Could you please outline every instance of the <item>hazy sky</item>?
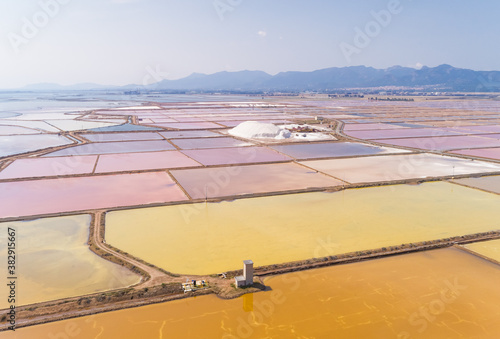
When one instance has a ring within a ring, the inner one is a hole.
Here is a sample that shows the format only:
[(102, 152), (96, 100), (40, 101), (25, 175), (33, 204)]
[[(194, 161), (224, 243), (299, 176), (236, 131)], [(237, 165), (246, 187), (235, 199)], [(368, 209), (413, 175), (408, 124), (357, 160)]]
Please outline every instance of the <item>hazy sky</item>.
[(290, 70), (306, 71), (330, 67), (364, 65), (382, 68), (397, 65), (417, 67), (421, 65), (435, 66), (444, 63), (459, 67), (481, 70), (500, 70), (500, 46), (498, 42), (500, 1), (404, 0), (306, 0), (57, 0), (0, 0), (0, 88), (13, 88), (32, 83), (49, 82), (64, 84), (91, 82), (114, 85), (151, 83), (162, 78), (173, 79), (186, 76), (194, 72), (207, 73), (242, 70), (262, 70), (272, 74)]

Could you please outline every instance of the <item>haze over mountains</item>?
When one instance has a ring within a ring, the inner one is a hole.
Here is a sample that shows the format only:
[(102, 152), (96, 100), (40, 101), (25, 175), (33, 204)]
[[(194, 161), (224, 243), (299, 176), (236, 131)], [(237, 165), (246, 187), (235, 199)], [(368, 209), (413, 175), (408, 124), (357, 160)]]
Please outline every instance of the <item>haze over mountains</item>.
[(457, 68), (444, 64), (433, 68), (424, 66), (420, 69), (396, 66), (385, 69), (377, 69), (365, 66), (337, 67), (329, 68), (308, 72), (300, 72), (292, 71), (279, 73), (273, 76), (261, 71), (218, 72), (210, 75), (194, 73), (187, 77), (176, 80), (163, 80), (151, 85), (107, 86), (87, 83), (68, 86), (47, 83), (26, 86), (20, 90), (98, 90), (102, 89), (186, 91), (276, 91), (289, 92), (312, 91), (331, 91), (343, 89), (383, 87), (387, 86), (411, 88), (415, 88), (432, 91), (500, 92), (500, 71), (478, 71)]

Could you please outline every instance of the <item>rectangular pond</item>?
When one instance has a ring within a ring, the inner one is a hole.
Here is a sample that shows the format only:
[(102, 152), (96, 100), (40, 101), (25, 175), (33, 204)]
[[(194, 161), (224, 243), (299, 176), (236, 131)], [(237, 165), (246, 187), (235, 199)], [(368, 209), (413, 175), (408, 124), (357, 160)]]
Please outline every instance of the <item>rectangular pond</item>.
[(171, 142), (177, 146), (182, 149), (201, 149), (229, 147), (235, 147), (250, 146), (254, 144), (250, 142), (242, 141), (238, 139), (230, 137), (222, 137), (218, 138), (199, 138), (191, 139), (187, 138), (179, 139), (172, 140)]
[(355, 156), (379, 154), (396, 153), (403, 153), (407, 151), (397, 149), (371, 145), (351, 142), (336, 142), (320, 143), (314, 142), (316, 143), (295, 144), (271, 146), (271, 148), (297, 159), (312, 159), (319, 158), (340, 157)]
[(143, 173), (84, 177), (49, 179), (0, 183), (0, 218), (15, 217), (44, 214), (107, 208), (115, 207), (140, 205), (154, 203), (185, 200), (188, 198), (166, 172), (156, 172), (154, 173)]
[(478, 136), (445, 136), (441, 137), (415, 138), (391, 139), (376, 139), (371, 141), (397, 146), (408, 147), (427, 150), (446, 150), (470, 148), (499, 147), (500, 145), (500, 140)]
[(105, 127), (109, 127), (119, 125), (123, 123), (123, 121), (121, 121), (114, 123), (101, 122), (97, 121), (73, 120), (47, 120), (47, 123), (63, 131), (71, 131), (84, 130)]
[(193, 138), (210, 137), (219, 137), (222, 135), (216, 132), (200, 130), (196, 130), (194, 131), (172, 131), (160, 132), (161, 135), (167, 139)]
[(484, 176), (477, 178), (470, 178), (456, 179), (452, 181), (466, 186), (467, 186), (495, 193), (500, 194), (500, 176)]
[(190, 122), (182, 123), (178, 122), (180, 123), (158, 123), (152, 124), (153, 126), (172, 129), (183, 130), (190, 130), (209, 129), (213, 129), (222, 128), (224, 127), (220, 125), (212, 122)]
[(106, 241), (116, 247), (172, 272), (191, 274), (208, 274), (240, 268), (242, 260), (250, 258), (258, 265), (267, 265), (352, 252), (476, 233), (498, 229), (500, 196), (444, 182), (434, 182), (417, 185), (400, 185), (348, 190), (332, 193), (306, 193), (234, 200), (230, 202), (192, 204), (111, 212), (106, 216)]
[(199, 149), (197, 150), (187, 150), (181, 151), (185, 154), (206, 166), (215, 165), (222, 165), (237, 164), (269, 162), (290, 161), (293, 159), (266, 147), (233, 147), (231, 148)]
[(91, 143), (68, 148), (50, 153), (44, 156), (56, 157), (54, 156), (86, 155), (111, 154), (116, 153), (148, 152), (153, 151), (175, 150), (175, 147), (166, 140), (150, 140), (146, 141), (137, 141), (115, 142), (95, 143)]
[(124, 171), (130, 171), (147, 170), (190, 167), (197, 167), (202, 165), (178, 151), (161, 151), (157, 152), (132, 153), (110, 154), (101, 155), (97, 164), (95, 172), (98, 173), (104, 173)]
[(476, 157), (487, 158), (491, 159), (500, 160), (500, 147), (496, 147), (498, 148), (484, 148), (465, 150), (454, 151), (450, 153), (452, 153), (471, 156)]
[(202, 199), (206, 197), (219, 197), (248, 194), (274, 192), (321, 187), (337, 186), (342, 184), (341, 181), (319, 173), (299, 165), (288, 163), (282, 163), (278, 164), (271, 164), (240, 166), (235, 166), (193, 169), (171, 170), (172, 174), (178, 182), (187, 192), (194, 199)]
[[(377, 123), (360, 123), (356, 124), (345, 124), (343, 128), (344, 131), (359, 131), (364, 130), (395, 129), (402, 129), (406, 128), (403, 126), (393, 124)], [(352, 116), (343, 116), (349, 118)]]
[(131, 141), (154, 140), (161, 140), (164, 138), (157, 133), (151, 132), (138, 132), (136, 133), (103, 133), (85, 134), (81, 134), (81, 136), (87, 139), (92, 142), (101, 142), (122, 141)]
[(51, 147), (73, 144), (75, 142), (63, 136), (42, 134), (38, 134), (36, 135), (26, 135), (4, 136), (0, 136), (0, 157), (10, 156), (13, 155), (40, 150)]
[(39, 134), (42, 132), (41, 131), (24, 127), (18, 126), (12, 126), (0, 125), (0, 135), (24, 135), (35, 134)]
[(0, 172), (0, 179), (28, 178), (33, 177), (55, 176), (59, 176), (83, 174), (89, 174), (93, 172), (97, 160), (97, 156), (69, 156), (67, 157), (17, 159), (6, 168)]
[(365, 183), (420, 178), (446, 176), (481, 173), (496, 172), (500, 172), (500, 164), (429, 154), (403, 154), (401, 155), (387, 155), (342, 159), (314, 160), (301, 162), (301, 164), (351, 183)]
[(476, 253), (482, 256), (492, 259), (497, 262), (500, 262), (500, 239), (493, 240), (471, 243), (462, 246), (467, 249)]
[(421, 137), (438, 137), (454, 135), (462, 135), (466, 133), (464, 132), (460, 133), (452, 130), (443, 128), (439, 129), (435, 128), (408, 128), (404, 129), (382, 130), (356, 131), (349, 131), (345, 133), (348, 135), (356, 138), (365, 139), (383, 139)]
[(56, 133), (60, 132), (60, 130), (51, 125), (50, 125), (43, 121), (19, 121), (11, 120), (7, 121), (3, 120), (0, 120), (0, 124), (3, 126), (5, 125), (12, 126), (16, 126), (25, 127), (30, 129), (39, 130), (42, 132), (56, 132)]

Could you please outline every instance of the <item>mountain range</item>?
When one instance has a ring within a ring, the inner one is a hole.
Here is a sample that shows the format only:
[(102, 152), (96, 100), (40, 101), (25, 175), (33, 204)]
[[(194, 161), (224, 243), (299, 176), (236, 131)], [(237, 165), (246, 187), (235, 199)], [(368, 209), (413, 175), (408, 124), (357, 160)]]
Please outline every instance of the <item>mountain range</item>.
[(165, 80), (149, 85), (107, 86), (87, 83), (68, 86), (62, 86), (55, 84), (39, 84), (27, 86), (21, 90), (100, 90), (105, 89), (146, 91), (151, 90), (174, 91), (205, 91), (209, 92), (224, 91), (246, 92), (259, 91), (299, 92), (306, 91), (332, 91), (344, 89), (353, 89), (391, 87), (414, 89), (429, 91), (500, 92), (500, 71), (476, 71), (468, 69), (457, 68), (444, 64), (433, 68), (424, 66), (420, 69), (407, 67), (395, 66), (385, 69), (378, 69), (364, 66), (336, 67), (307, 72), (288, 71), (273, 75), (260, 71), (247, 71), (229, 72), (225, 71), (207, 75), (207, 74), (194, 73), (187, 77), (176, 80)]

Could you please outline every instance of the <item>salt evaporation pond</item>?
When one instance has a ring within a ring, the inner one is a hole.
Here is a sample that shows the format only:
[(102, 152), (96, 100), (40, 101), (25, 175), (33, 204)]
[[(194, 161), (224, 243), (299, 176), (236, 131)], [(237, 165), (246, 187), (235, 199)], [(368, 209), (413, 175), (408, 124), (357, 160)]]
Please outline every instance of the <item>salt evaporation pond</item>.
[(160, 132), (161, 135), (168, 139), (186, 138), (215, 137), (219, 137), (222, 135), (211, 131), (198, 130), (194, 131), (174, 131)]
[[(393, 124), (377, 123), (379, 122), (375, 123), (367, 123), (349, 124), (345, 124), (343, 128), (343, 131), (354, 131), (369, 130), (373, 130), (398, 129), (403, 129), (406, 127), (401, 125)], [(342, 119), (342, 117), (335, 117), (338, 119)], [(349, 118), (352, 116), (346, 116), (345, 117)]]
[(190, 123), (189, 122), (185, 123), (159, 123), (153, 124), (153, 126), (167, 128), (183, 130), (198, 129), (209, 129), (222, 128), (222, 126), (218, 124), (210, 122), (194, 122)]
[(30, 129), (39, 130), (42, 132), (56, 132), (56, 133), (60, 132), (60, 130), (49, 124), (43, 121), (14, 121), (16, 120), (8, 121), (4, 121), (0, 120), (0, 124), (3, 126), (16, 126), (25, 127)]
[(103, 133), (85, 134), (81, 134), (81, 136), (93, 142), (102, 142), (123, 141), (132, 141), (155, 140), (159, 140), (164, 139), (158, 133), (150, 132), (138, 132), (134, 133)]
[(438, 137), (442, 136), (463, 135), (465, 132), (458, 132), (451, 130), (447, 129), (429, 128), (409, 128), (405, 129), (372, 130), (354, 131), (345, 132), (350, 136), (362, 139), (388, 139), (395, 138), (418, 137)]
[(122, 120), (112, 123), (96, 121), (76, 120), (72, 120), (64, 119), (62, 120), (48, 120), (47, 122), (56, 127), (64, 131), (73, 131), (90, 129), (97, 128), (106, 127), (110, 127), (118, 125), (123, 123)]
[(348, 190), (334, 193), (308, 193), (236, 200), (231, 202), (205, 203), (110, 212), (106, 218), (106, 241), (118, 248), (172, 272), (191, 274), (208, 274), (240, 268), (242, 260), (250, 258), (258, 265), (266, 265), (364, 250), (444, 238), (494, 230), (498, 229), (500, 196), (444, 182), (435, 182), (418, 185), (400, 185)]
[(392, 139), (376, 139), (371, 141), (384, 144), (388, 144), (398, 146), (429, 150), (438, 150), (442, 151), (449, 150), (467, 148), (475, 148), (496, 147), (500, 147), (500, 141), (492, 138), (488, 138), (481, 136), (445, 136), (441, 137), (414, 138)]
[(266, 147), (232, 147), (232, 148), (184, 150), (181, 152), (206, 166), (213, 165), (241, 164), (246, 163), (260, 163), (269, 162), (292, 161), (293, 159)]
[(270, 291), (246, 295), (236, 299), (224, 300), (211, 295), (136, 308), (105, 313), (25, 328), (3, 334), (6, 339), (13, 338), (19, 339), (44, 338), (50, 334), (71, 335), (71, 338), (223, 338), (227, 339), (246, 338), (406, 338), (420, 338), (431, 339), (456, 338), (458, 333), (465, 338), (496, 338), (500, 329), (500, 293), (497, 282), (500, 278), (500, 270), (498, 266), (457, 249), (445, 249), (352, 264), (286, 274), (265, 279), (265, 283), (270, 286)]
[(51, 147), (73, 144), (75, 142), (63, 136), (55, 135), (37, 134), (35, 135), (24, 135), (4, 136), (0, 136), (0, 157), (3, 157), (28, 152), (40, 150)]
[(152, 151), (175, 150), (175, 147), (166, 140), (148, 140), (146, 141), (137, 141), (115, 142), (89, 143), (89, 144), (79, 145), (50, 153), (44, 156), (60, 156), (83, 155), (109, 154), (116, 153), (146, 152)]
[(477, 157), (487, 158), (491, 159), (500, 160), (500, 148), (496, 147), (498, 148), (484, 148), (480, 149), (462, 150), (451, 152), (452, 153), (460, 154), (465, 155)]
[[(198, 199), (214, 197), (220, 197), (249, 194), (276, 192), (313, 188), (336, 186), (343, 184), (343, 182), (299, 165), (291, 163), (278, 163), (274, 164), (204, 168), (173, 170), (169, 171), (179, 183), (193, 199)], [(253, 153), (250, 151), (243, 154), (242, 158), (252, 159), (258, 157), (257, 153)], [(218, 160), (223, 157), (223, 153), (213, 159)]]
[(485, 176), (478, 178), (468, 178), (458, 179), (454, 180), (454, 182), (467, 186), (495, 193), (500, 194), (500, 176)]
[(161, 151), (157, 152), (130, 153), (114, 154), (105, 154), (100, 156), (94, 173), (100, 173), (126, 171), (149, 170), (165, 168), (197, 167), (201, 165), (179, 151)]
[(340, 159), (313, 160), (300, 162), (309, 167), (351, 183), (362, 183), (388, 181), (407, 179), (470, 174), (481, 173), (496, 172), (500, 172), (500, 164), (431, 154), (420, 153), (418, 154), (387, 155)]
[(112, 175), (104, 175), (85, 177), (68, 177), (52, 179), (6, 182), (0, 183), (0, 218), (47, 214), (127, 206), (134, 206), (146, 204), (187, 200), (186, 196), (166, 172), (153, 172), (151, 173), (143, 173)]
[[(128, 270), (103, 259), (89, 250), (87, 243), (89, 233), (90, 215), (84, 215), (72, 216), (25, 221), (0, 223), (0, 231), (5, 235), (9, 227), (16, 229), (17, 247), (17, 260), (18, 292), (17, 306), (81, 295), (120, 288), (132, 285), (140, 281), (140, 277)], [(3, 262), (7, 262), (7, 237), (0, 237), (0, 258)], [(1, 298), (0, 303), (0, 308), (8, 308), (7, 298)], [(1, 284), (0, 293), (7, 296), (8, 292), (6, 284)]]
[(37, 130), (19, 126), (0, 125), (0, 135), (24, 135), (39, 134), (42, 132)]
[(297, 159), (311, 159), (320, 158), (339, 157), (356, 156), (380, 154), (399, 153), (407, 152), (404, 150), (375, 146), (367, 144), (348, 142), (330, 142), (328, 143), (316, 143), (296, 144), (272, 146), (273, 149)]
[(252, 143), (243, 141), (230, 137), (222, 137), (218, 138), (203, 138), (191, 139), (187, 138), (172, 140), (172, 143), (176, 145), (182, 149), (199, 149), (214, 148), (235, 147), (250, 146), (254, 144)]
[(32, 158), (20, 159), (16, 160), (0, 172), (0, 179), (27, 178), (33, 177), (58, 176), (84, 174), (91, 174), (97, 161), (97, 156), (73, 156), (71, 157)]
[(495, 240), (486, 241), (471, 243), (463, 246), (468, 249), (481, 255), (492, 259), (500, 263), (500, 239)]

